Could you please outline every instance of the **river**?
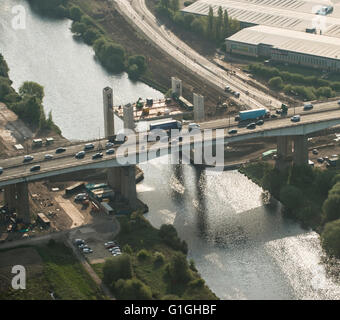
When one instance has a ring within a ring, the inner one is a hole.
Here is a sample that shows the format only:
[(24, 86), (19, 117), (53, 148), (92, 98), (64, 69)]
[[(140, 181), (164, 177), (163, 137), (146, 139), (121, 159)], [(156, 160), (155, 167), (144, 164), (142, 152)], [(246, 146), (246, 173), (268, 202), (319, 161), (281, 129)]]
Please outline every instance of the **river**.
[[(321, 262), (322, 252), (318, 235), (314, 232), (302, 229), (298, 224), (283, 218), (279, 204), (275, 207), (268, 208), (262, 204), (262, 189), (236, 171), (231, 171), (215, 174), (186, 165), (166, 165), (166, 158), (140, 164), (145, 173), (145, 180), (137, 186), (138, 197), (148, 205), (150, 210), (147, 217), (156, 228), (165, 223), (170, 223), (175, 226), (181, 238), (187, 241), (189, 248), (189, 258), (193, 258), (199, 271), (211, 289), (222, 299), (340, 299), (340, 286), (327, 277), (324, 265)], [(126, 75), (110, 76), (94, 61), (92, 49), (85, 45), (74, 40), (69, 30), (70, 22), (45, 20), (33, 14), (23, 0), (2, 0), (0, 4), (0, 49), (11, 68), (10, 75), (17, 89), (24, 80), (35, 80), (45, 86), (45, 97), (44, 101), (46, 112), (52, 109), (54, 120), (61, 128), (64, 136), (70, 139), (81, 139), (96, 138), (103, 129), (102, 100), (101, 91), (104, 86), (111, 85), (114, 89), (114, 104), (121, 104), (137, 100), (138, 96), (159, 98), (163, 95), (142, 83), (132, 83)], [(13, 30), (9, 24), (12, 5), (24, 5), (27, 13), (27, 30)]]

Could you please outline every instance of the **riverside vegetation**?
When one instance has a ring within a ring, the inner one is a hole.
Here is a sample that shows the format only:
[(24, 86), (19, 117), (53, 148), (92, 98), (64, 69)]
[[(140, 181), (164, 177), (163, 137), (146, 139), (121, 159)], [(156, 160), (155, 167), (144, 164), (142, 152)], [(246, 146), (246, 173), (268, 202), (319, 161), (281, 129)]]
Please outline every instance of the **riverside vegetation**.
[(284, 205), (284, 214), (300, 222), (304, 227), (311, 227), (321, 235), (321, 240), (323, 247), (328, 254), (335, 257), (340, 258), (340, 172), (339, 168), (323, 170), (306, 165), (302, 166), (293, 166), (283, 171), (278, 170), (268, 163), (263, 161), (249, 164), (241, 168), (240, 172), (246, 175), (255, 182), (267, 190)]
[(47, 119), (43, 108), (44, 88), (37, 83), (28, 81), (24, 82), (17, 93), (12, 86), (12, 82), (9, 78), (9, 68), (3, 56), (0, 53), (0, 101), (6, 104), (14, 113), (34, 130), (45, 131), (53, 131), (59, 134), (61, 133), (60, 129), (55, 125), (52, 119), (52, 113), (49, 112)]
[(92, 18), (85, 13), (77, 6), (73, 4), (71, 0), (53, 0), (49, 1), (41, 0), (27, 0), (33, 9), (43, 15), (61, 19), (66, 18), (71, 19), (73, 22), (70, 30), (79, 38), (83, 40), (85, 44), (92, 46), (95, 52), (95, 56), (102, 65), (108, 72), (115, 73), (120, 73), (124, 71), (128, 73), (130, 79), (135, 80), (139, 79), (146, 71), (147, 67), (146, 60), (143, 55), (136, 55), (128, 56), (124, 47), (112, 41), (106, 33), (103, 28), (98, 25)]
[(121, 230), (117, 238), (123, 249), (123, 255), (108, 259), (104, 264), (94, 264), (93, 267), (99, 275), (118, 299), (168, 299), (172, 300), (179, 299), (217, 299), (216, 295), (208, 288), (196, 269), (193, 261), (188, 262), (186, 257), (187, 251), (187, 244), (179, 239), (176, 229), (171, 225), (162, 225), (159, 230), (155, 229), (144, 217), (142, 213), (136, 212), (128, 216), (123, 216), (118, 218), (121, 225)]

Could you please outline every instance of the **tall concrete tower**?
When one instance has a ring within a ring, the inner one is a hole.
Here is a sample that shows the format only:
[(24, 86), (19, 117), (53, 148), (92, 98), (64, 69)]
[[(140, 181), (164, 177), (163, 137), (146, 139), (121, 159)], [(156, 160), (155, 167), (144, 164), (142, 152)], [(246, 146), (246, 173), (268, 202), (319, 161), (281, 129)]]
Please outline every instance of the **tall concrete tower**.
[(172, 93), (176, 93), (178, 96), (182, 96), (182, 80), (179, 79), (175, 77), (171, 77), (172, 89)]
[(205, 116), (204, 105), (204, 97), (201, 95), (194, 93), (193, 95), (194, 113), (194, 119), (197, 123), (198, 122), (204, 121)]
[(103, 101), (104, 115), (104, 119), (105, 137), (108, 138), (112, 137), (114, 134), (114, 121), (113, 100), (113, 92), (112, 88), (106, 86), (103, 90)]
[(129, 103), (123, 107), (124, 130), (125, 129), (129, 129), (134, 130), (135, 126), (134, 120), (133, 109), (133, 105)]

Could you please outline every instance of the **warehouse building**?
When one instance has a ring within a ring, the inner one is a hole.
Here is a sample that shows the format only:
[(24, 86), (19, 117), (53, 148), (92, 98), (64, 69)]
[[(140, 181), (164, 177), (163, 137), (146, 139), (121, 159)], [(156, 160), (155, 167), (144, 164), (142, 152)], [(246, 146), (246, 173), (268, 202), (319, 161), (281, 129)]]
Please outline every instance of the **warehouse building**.
[(340, 37), (340, 3), (334, 4), (326, 0), (314, 0), (310, 1), (306, 0), (198, 0), (191, 5), (180, 10), (185, 13), (189, 13), (197, 15), (208, 15), (210, 5), (216, 17), (218, 9), (221, 5), (223, 11), (227, 10), (229, 17), (236, 19), (240, 22), (241, 27), (246, 27), (258, 25), (262, 25), (298, 31), (305, 31), (309, 29), (317, 28), (318, 34), (321, 29), (323, 34), (335, 37)]
[(242, 30), (230, 37), (226, 39), (226, 51), (229, 53), (235, 53), (255, 57), (264, 57), (276, 61), (310, 67), (318, 68), (331, 71), (340, 71), (340, 39), (322, 35), (311, 34), (307, 33), (264, 26), (254, 26)]

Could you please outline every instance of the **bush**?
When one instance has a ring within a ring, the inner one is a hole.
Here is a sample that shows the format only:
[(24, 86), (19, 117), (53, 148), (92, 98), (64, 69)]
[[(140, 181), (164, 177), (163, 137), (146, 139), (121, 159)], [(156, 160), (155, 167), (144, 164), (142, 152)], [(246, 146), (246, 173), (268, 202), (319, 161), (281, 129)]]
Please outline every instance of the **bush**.
[(327, 223), (321, 235), (321, 238), (322, 244), (327, 253), (328, 253), (337, 257), (338, 258), (340, 258), (340, 219), (339, 219), (332, 222)]
[(133, 278), (135, 279), (125, 280), (121, 279), (117, 281), (114, 288), (114, 292), (117, 298), (121, 300), (151, 300), (152, 298), (152, 293), (150, 288), (142, 282), (140, 280)]
[(137, 258), (140, 260), (145, 260), (150, 257), (150, 256), (149, 252), (145, 249), (141, 249), (137, 254)]
[(156, 252), (154, 255), (154, 263), (157, 265), (163, 265), (165, 261), (165, 258), (163, 254), (159, 252)]
[(176, 253), (172, 258), (169, 265), (168, 270), (169, 275), (172, 281), (176, 283), (186, 283), (190, 281), (192, 277), (190, 271), (186, 257), (181, 253)]
[(130, 245), (129, 244), (125, 244), (127, 245), (124, 245), (123, 250), (124, 253), (131, 255), (133, 252), (133, 251)]
[(273, 89), (282, 89), (283, 87), (283, 81), (281, 77), (277, 76), (278, 77), (274, 77), (270, 79), (268, 83), (269, 87), (271, 87)]
[(286, 185), (281, 189), (280, 194), (280, 200), (286, 208), (292, 210), (300, 207), (302, 203), (302, 199), (303, 195), (300, 189), (294, 186), (290, 185)]
[(199, 279), (193, 280), (189, 282), (188, 286), (190, 289), (194, 289), (203, 288), (205, 284), (205, 281), (201, 278)]
[(325, 220), (328, 221), (330, 221), (335, 220), (340, 218), (340, 194), (336, 194), (332, 193), (334, 194), (330, 194), (323, 204), (322, 209), (325, 216)]
[(83, 15), (83, 13), (79, 7), (77, 6), (72, 6), (69, 11), (69, 16), (71, 20), (79, 22), (81, 19)]
[(133, 274), (133, 272), (131, 260), (130, 256), (126, 254), (124, 254), (107, 260), (106, 261), (103, 267), (103, 280), (107, 285), (111, 286), (115, 283), (114, 282), (120, 279), (128, 279), (132, 278)]

